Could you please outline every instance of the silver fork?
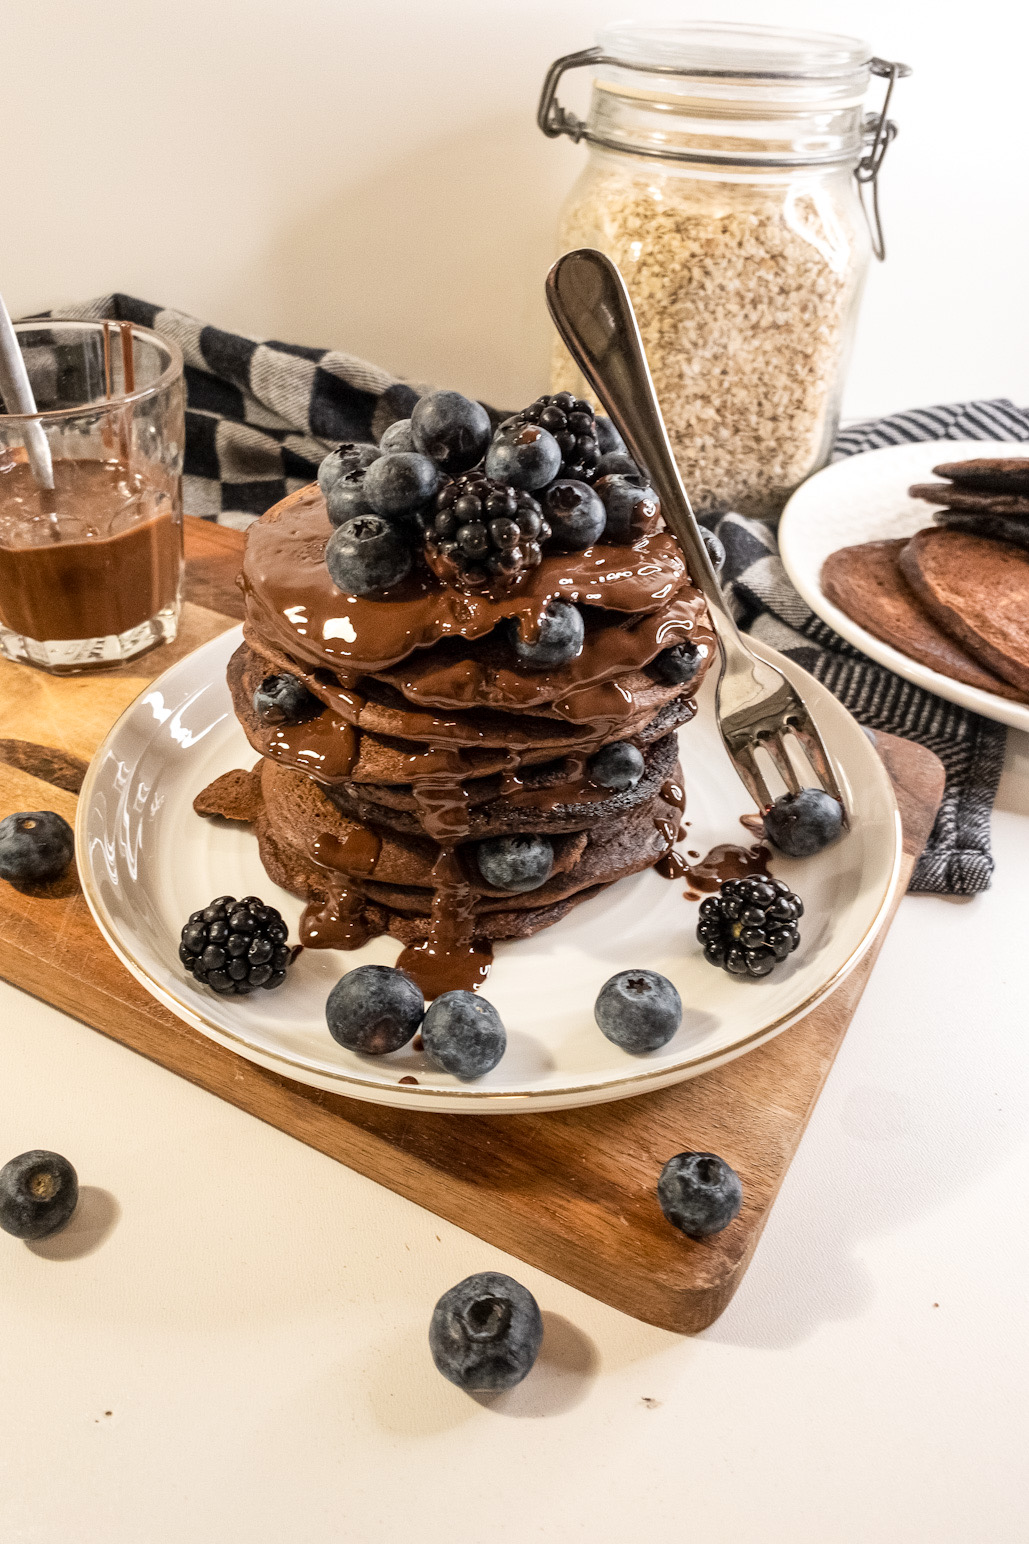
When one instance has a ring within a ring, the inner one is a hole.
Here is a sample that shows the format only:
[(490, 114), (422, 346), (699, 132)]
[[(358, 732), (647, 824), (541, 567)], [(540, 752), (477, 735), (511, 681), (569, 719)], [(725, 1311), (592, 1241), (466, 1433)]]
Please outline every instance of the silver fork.
[(564, 254), (551, 268), (546, 286), (548, 304), (557, 329), (639, 464), (647, 469), (665, 520), (685, 554), (691, 576), (704, 594), (720, 650), (722, 668), (716, 692), (716, 718), (726, 749), (743, 783), (763, 812), (774, 800), (756, 756), (759, 747), (765, 750), (792, 794), (802, 787), (784, 738), (795, 734), (821, 787), (846, 807), (832, 761), (803, 698), (778, 669), (754, 654), (729, 611), (674, 460), (648, 368), (632, 304), (617, 267), (599, 250), (581, 249)]

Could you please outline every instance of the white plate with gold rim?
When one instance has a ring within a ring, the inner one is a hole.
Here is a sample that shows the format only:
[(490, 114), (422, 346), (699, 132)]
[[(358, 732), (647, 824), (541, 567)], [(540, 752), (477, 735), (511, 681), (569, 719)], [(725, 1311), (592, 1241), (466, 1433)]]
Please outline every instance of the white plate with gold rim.
[[(769, 978), (742, 982), (705, 963), (695, 936), (697, 905), (684, 899), (683, 881), (669, 882), (651, 871), (623, 880), (530, 939), (500, 944), (484, 994), (497, 1008), (508, 1030), (508, 1051), (498, 1067), (477, 1082), (463, 1083), (434, 1069), (412, 1047), (382, 1058), (360, 1057), (336, 1045), (325, 1028), (324, 1001), (339, 975), (361, 963), (393, 964), (401, 945), (383, 937), (354, 952), (305, 950), (277, 991), (222, 999), (186, 975), (177, 958), (178, 933), (189, 914), (219, 894), (257, 894), (281, 910), (295, 940), (302, 904), (268, 880), (248, 829), (195, 816), (191, 801), (216, 775), (255, 760), (232, 710), (224, 669), (241, 636), (236, 628), (178, 662), (144, 691), (117, 721), (93, 760), (80, 797), (76, 833), (78, 865), (88, 904), (107, 941), (135, 977), (166, 1007), (207, 1036), (259, 1065), (306, 1084), (379, 1103), (440, 1112), (502, 1113), (565, 1108), (636, 1095), (702, 1073), (765, 1042), (814, 1006), (855, 966), (883, 927), (899, 873), (900, 822), (892, 786), (869, 738), (838, 702), (799, 667), (765, 649), (802, 690), (837, 761), (853, 817), (851, 830), (827, 852), (800, 863), (776, 858), (772, 866), (805, 900), (800, 949)], [(713, 686), (706, 685), (696, 719), (681, 734), (689, 826), (682, 847), (704, 854), (717, 844), (750, 841), (738, 819), (752, 807), (723, 751), (712, 715)], [(682, 1026), (667, 1047), (642, 1057), (630, 1056), (606, 1040), (592, 1020), (595, 995), (611, 973), (633, 967), (656, 969), (672, 978), (685, 1003)]]
[(848, 546), (909, 536), (933, 524), (934, 505), (910, 497), (907, 490), (913, 483), (937, 481), (931, 470), (934, 465), (980, 457), (1029, 457), (1029, 443), (969, 440), (921, 442), (883, 448), (848, 457), (815, 473), (792, 495), (781, 517), (778, 534), (780, 555), (790, 580), (808, 606), (848, 642), (901, 677), (945, 699), (1004, 724), (1029, 731), (1029, 706), (955, 680), (913, 659), (866, 630), (826, 597), (821, 586), (821, 569), (829, 554)]

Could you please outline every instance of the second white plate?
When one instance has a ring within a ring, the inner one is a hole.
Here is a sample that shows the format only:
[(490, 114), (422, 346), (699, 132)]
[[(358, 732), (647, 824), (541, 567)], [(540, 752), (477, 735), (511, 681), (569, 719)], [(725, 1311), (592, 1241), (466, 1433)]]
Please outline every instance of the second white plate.
[(846, 615), (826, 597), (821, 587), (821, 569), (828, 555), (844, 547), (906, 536), (932, 524), (933, 505), (911, 498), (906, 491), (912, 483), (933, 481), (933, 465), (985, 456), (1023, 456), (1029, 461), (1029, 443), (973, 440), (922, 442), (886, 448), (848, 457), (818, 472), (799, 488), (786, 505), (779, 527), (780, 554), (790, 580), (809, 607), (851, 644), (901, 677), (963, 707), (1013, 727), (1029, 730), (1029, 706), (957, 681), (918, 662), (879, 639)]

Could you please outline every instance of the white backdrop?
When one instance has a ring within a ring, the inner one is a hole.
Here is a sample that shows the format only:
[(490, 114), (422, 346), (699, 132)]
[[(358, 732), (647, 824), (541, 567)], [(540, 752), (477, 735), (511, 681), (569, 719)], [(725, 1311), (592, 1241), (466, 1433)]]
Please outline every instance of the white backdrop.
[[(127, 0), (8, 0), (3, 9), (6, 79), (0, 102), (5, 210), (0, 285), (14, 313), (118, 289), (189, 311), (223, 327), (356, 352), (408, 376), (463, 388), (508, 406), (527, 400), (545, 385), (549, 327), (541, 295), (559, 207), (586, 151), (541, 137), (533, 123), (539, 84), (552, 58), (592, 42), (596, 25), (631, 10), (629, 0)], [(845, 409), (852, 415), (982, 393), (1029, 402), (1024, 280), (1029, 242), (1024, 66), (1029, 40), (1026, 6), (1013, 0), (774, 0), (702, 0), (696, 5), (645, 0), (639, 11), (790, 23), (861, 34), (877, 53), (911, 62), (917, 73), (897, 89), (896, 113), (903, 130), (885, 165), (883, 203), (891, 257), (871, 274)]]

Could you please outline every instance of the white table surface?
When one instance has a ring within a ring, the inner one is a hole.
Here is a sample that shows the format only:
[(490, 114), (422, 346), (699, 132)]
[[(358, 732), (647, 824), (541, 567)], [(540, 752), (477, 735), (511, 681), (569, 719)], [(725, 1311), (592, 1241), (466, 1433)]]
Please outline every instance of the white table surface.
[[(4, 1544), (247, 1544), (447, 1540), (447, 1544), (574, 1540), (686, 1544), (1024, 1544), (1028, 1536), (1029, 1027), (1024, 974), (1029, 953), (1029, 737), (1012, 734), (994, 825), (995, 887), (972, 902), (906, 897), (743, 1284), (721, 1320), (692, 1340), (637, 1323), (503, 1254), (14, 989), (0, 986), (2, 1157), (39, 1145), (66, 1153), (87, 1188), (67, 1232), (32, 1248), (0, 1234), (0, 1537)], [(489, 1403), (464, 1396), (434, 1373), (425, 1338), (433, 1302), (453, 1282), (484, 1267), (510, 1271), (536, 1294), (548, 1323), (542, 1360), (522, 1387)]]

